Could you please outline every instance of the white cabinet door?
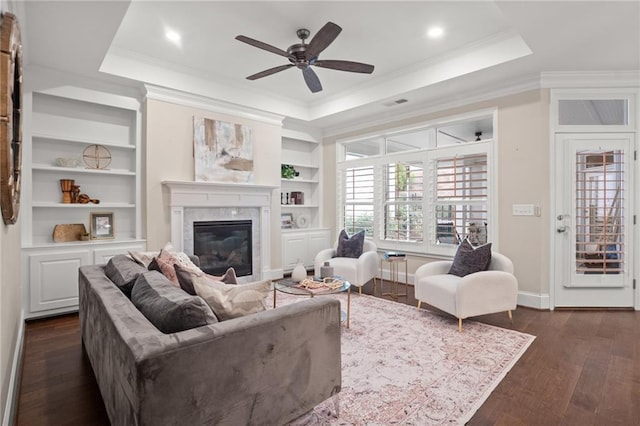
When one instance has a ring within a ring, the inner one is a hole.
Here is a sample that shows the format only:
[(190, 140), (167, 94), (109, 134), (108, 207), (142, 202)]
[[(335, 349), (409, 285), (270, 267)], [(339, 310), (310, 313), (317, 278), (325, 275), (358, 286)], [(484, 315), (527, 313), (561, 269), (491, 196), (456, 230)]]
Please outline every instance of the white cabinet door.
[(30, 279), (30, 311), (33, 312), (78, 306), (78, 267), (89, 264), (89, 253), (87, 249), (82, 250), (40, 254), (32, 254), (28, 256)]
[(322, 250), (332, 247), (330, 240), (329, 230), (319, 230), (317, 231), (309, 232), (308, 237), (308, 257), (307, 261), (309, 266), (313, 266), (316, 255)]
[(299, 258), (302, 262), (306, 262), (308, 241), (307, 235), (303, 233), (290, 233), (282, 235), (283, 263), (283, 268), (285, 271), (293, 269), (297, 263)]
[(309, 268), (313, 267), (315, 257), (319, 251), (331, 247), (329, 239), (329, 230), (322, 229), (320, 230), (312, 230), (305, 232), (290, 232), (282, 234), (283, 266), (283, 271), (290, 271), (296, 266), (298, 259), (302, 261), (305, 267)]

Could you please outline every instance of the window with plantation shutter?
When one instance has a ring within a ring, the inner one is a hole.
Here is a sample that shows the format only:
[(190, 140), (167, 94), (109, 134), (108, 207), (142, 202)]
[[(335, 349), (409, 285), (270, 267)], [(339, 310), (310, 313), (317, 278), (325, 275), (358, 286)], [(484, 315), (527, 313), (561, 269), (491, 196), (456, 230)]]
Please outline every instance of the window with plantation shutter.
[(444, 156), (431, 161), (432, 208), (431, 213), (434, 220), (431, 225), (430, 242), (437, 245), (448, 244), (458, 244), (464, 237), (468, 238), (472, 245), (479, 245), (487, 243), (488, 239), (488, 173), (488, 161), (486, 151), (466, 154), (455, 154), (451, 156)]
[(399, 161), (384, 165), (385, 191), (384, 214), (384, 240), (419, 242), (423, 241), (423, 161)]
[(365, 234), (370, 237), (373, 235), (374, 207), (374, 170), (373, 166), (346, 168), (343, 173), (344, 177), (344, 201), (343, 206), (344, 228), (350, 236), (351, 235), (361, 230), (365, 230)]
[[(472, 244), (479, 245), (489, 242), (495, 233), (494, 198), (491, 194), (495, 193), (492, 155), (495, 145), (492, 139), (494, 115), (485, 113), (459, 120), (448, 120), (408, 129), (398, 129), (390, 134), (378, 134), (339, 142), (337, 193), (337, 222), (350, 234), (363, 230), (380, 250), (443, 256), (452, 256), (462, 238), (468, 237)], [(439, 143), (446, 131), (448, 143)]]

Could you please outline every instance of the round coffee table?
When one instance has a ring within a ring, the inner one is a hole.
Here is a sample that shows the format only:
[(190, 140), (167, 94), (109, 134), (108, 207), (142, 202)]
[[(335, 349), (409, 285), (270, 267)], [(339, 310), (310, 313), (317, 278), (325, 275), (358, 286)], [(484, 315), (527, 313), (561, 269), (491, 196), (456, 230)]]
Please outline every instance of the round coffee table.
[[(343, 292), (347, 292), (347, 305), (346, 314), (342, 311), (341, 321), (346, 323), (346, 328), (349, 328), (350, 312), (350, 291), (351, 285), (348, 281), (344, 280), (341, 287), (335, 288), (308, 289), (300, 287), (295, 287), (299, 284), (288, 281), (284, 282), (278, 281), (274, 283), (273, 307), (276, 308), (276, 297), (277, 291), (293, 295), (313, 297), (340, 293)], [(333, 277), (337, 279), (342, 279), (339, 277)]]

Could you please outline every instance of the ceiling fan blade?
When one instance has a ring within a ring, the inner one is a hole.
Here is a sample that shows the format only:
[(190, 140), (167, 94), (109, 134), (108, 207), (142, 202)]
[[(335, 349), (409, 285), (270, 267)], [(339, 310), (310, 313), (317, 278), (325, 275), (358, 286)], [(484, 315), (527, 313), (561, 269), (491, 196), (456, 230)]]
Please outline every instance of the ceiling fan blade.
[(286, 64), (288, 65), (283, 65), (268, 69), (252, 75), (249, 76), (245, 78), (249, 80), (254, 80), (268, 76), (287, 69), (295, 65), (291, 64)]
[(310, 41), (306, 50), (306, 56), (308, 60), (317, 56), (327, 47), (332, 43), (342, 30), (342, 28), (333, 22), (329, 22), (320, 29)]
[(303, 76), (306, 83), (313, 94), (317, 92), (322, 91), (322, 86), (318, 77), (316, 73), (309, 67), (302, 69)]
[(278, 48), (257, 40), (241, 35), (237, 35), (235, 39), (253, 46), (287, 58), (291, 58), (290, 54)]
[(374, 66), (372, 65), (356, 62), (340, 60), (317, 60), (313, 65), (325, 68), (351, 72), (371, 74), (374, 70)]

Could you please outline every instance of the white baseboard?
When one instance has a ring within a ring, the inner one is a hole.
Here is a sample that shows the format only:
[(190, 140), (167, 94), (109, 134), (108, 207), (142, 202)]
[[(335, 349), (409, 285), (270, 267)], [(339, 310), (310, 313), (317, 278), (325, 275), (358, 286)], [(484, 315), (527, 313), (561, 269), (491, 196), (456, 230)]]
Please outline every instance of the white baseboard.
[(517, 304), (521, 306), (534, 308), (537, 309), (545, 309), (545, 310), (550, 308), (550, 299), (548, 294), (539, 294), (522, 291), (518, 291)]
[(22, 362), (25, 325), (24, 316), (24, 311), (21, 309), (20, 320), (20, 326), (15, 346), (6, 403), (4, 409), (4, 414), (2, 422), (2, 426), (10, 426), (15, 424), (17, 409), (19, 386)]
[(284, 274), (283, 269), (272, 269), (264, 272), (264, 279), (269, 279), (273, 280), (276, 279), (280, 279), (284, 277)]

